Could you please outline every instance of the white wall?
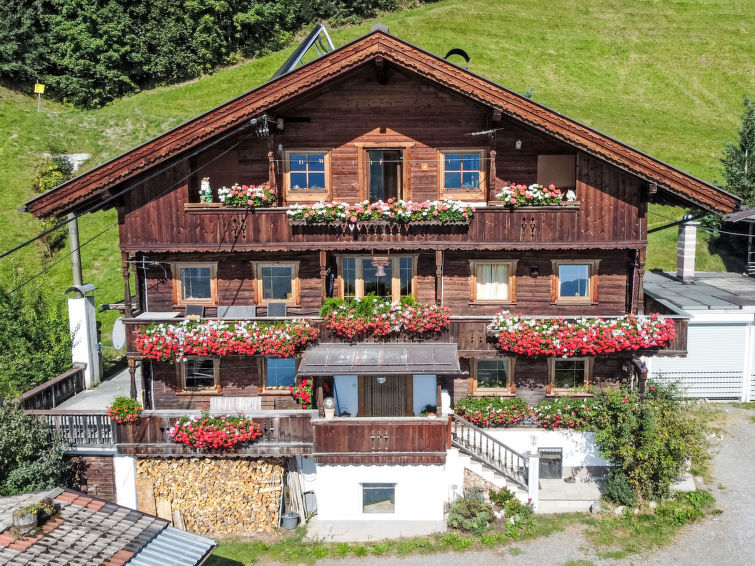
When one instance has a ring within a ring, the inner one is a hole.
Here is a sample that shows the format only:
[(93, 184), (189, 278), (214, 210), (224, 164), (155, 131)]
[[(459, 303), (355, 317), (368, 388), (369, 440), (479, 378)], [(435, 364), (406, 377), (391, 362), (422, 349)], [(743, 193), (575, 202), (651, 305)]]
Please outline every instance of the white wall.
[(567, 467), (600, 466), (609, 466), (609, 462), (600, 456), (594, 433), (570, 430), (548, 430), (532, 428), (523, 429), (519, 428), (489, 428), (486, 432), (515, 451), (525, 455), (532, 450), (534, 441), (536, 448), (562, 448), (562, 466)]
[(133, 509), (137, 509), (136, 468), (136, 458), (129, 456), (121, 456), (117, 455), (113, 457), (114, 473), (114, 479), (116, 494), (116, 503)]
[(91, 297), (82, 298), (68, 298), (69, 326), (73, 338), (72, 349), (72, 361), (87, 364), (84, 373), (86, 387), (89, 388), (100, 383), (99, 352), (98, 348), (95, 309)]
[(436, 375), (413, 375), (413, 411), (415, 416), (419, 416), (423, 409), (428, 405), (437, 406), (437, 400)]
[[(370, 466), (328, 466), (318, 465), (316, 469), (316, 478), (307, 482), (307, 488), (313, 487), (317, 497), (318, 509), (318, 521), (373, 521), (384, 522), (407, 521), (442, 521), (444, 506), (449, 491), (444, 466), (440, 465)], [(395, 513), (362, 513), (362, 483), (396, 483)]]

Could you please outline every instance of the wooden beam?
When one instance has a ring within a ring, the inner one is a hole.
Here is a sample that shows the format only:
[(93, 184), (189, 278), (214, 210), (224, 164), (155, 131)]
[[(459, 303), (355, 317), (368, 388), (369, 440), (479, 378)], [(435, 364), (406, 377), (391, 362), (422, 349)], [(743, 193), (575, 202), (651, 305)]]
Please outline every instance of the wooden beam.
[(319, 255), (320, 276), (321, 282), (321, 298), (323, 303), (327, 297), (327, 252), (324, 250), (320, 250)]
[(128, 252), (121, 252), (122, 260), (122, 274), (124, 281), (124, 314), (127, 319), (132, 317), (131, 299), (130, 280), (128, 257)]
[(130, 398), (136, 399), (137, 395), (136, 380), (135, 376), (136, 366), (136, 360), (130, 357), (127, 362), (130, 376)]
[(444, 259), (443, 254), (443, 250), (436, 250), (435, 254), (436, 272), (435, 270), (436, 284), (436, 303), (442, 304), (443, 300), (443, 263)]

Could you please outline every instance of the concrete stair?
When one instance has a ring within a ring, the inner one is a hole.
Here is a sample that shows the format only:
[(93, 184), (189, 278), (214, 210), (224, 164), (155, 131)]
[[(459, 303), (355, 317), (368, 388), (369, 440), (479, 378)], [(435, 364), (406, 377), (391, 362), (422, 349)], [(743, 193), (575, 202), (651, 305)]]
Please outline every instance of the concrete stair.
[(493, 469), (482, 462), (468, 455), (458, 451), (458, 449), (452, 449), (458, 452), (458, 459), (461, 465), (491, 484), (497, 489), (501, 489), (506, 488), (513, 492), (518, 499), (523, 502), (528, 502), (528, 494), (518, 486)]

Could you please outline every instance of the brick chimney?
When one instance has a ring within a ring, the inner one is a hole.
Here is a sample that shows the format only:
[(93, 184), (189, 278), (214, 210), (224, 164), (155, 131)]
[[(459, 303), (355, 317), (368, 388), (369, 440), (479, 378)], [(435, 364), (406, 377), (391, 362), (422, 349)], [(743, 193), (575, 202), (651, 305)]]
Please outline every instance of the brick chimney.
[(694, 279), (697, 229), (699, 222), (688, 221), (679, 225), (678, 232), (677, 265), (677, 279), (686, 284), (692, 283)]

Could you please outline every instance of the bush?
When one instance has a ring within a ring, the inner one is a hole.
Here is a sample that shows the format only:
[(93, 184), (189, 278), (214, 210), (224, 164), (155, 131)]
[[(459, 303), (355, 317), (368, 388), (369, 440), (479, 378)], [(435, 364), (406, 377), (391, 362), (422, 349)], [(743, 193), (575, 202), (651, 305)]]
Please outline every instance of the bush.
[(636, 502), (636, 495), (635, 491), (622, 470), (613, 469), (609, 473), (606, 485), (605, 492), (606, 496), (619, 504), (627, 506), (634, 506)]
[(483, 534), (487, 529), (489, 524), (494, 518), (493, 510), (491, 506), (475, 499), (465, 498), (460, 498), (453, 502), (450, 509), (448, 517), (448, 523), (451, 527), (471, 532), (479, 536)]
[(489, 490), (489, 497), (491, 502), (495, 505), (503, 508), (508, 501), (514, 498), (514, 494), (506, 488), (501, 488), (503, 489), (497, 490), (493, 489)]
[(597, 402), (595, 399), (574, 399), (568, 398), (561, 398), (547, 399), (537, 404), (534, 411), (538, 421), (538, 426), (548, 429), (568, 428), (581, 429), (589, 429)]
[(636, 393), (620, 390), (600, 394), (600, 403), (595, 412), (592, 425), (602, 455), (617, 465), (634, 491), (642, 498), (660, 498), (669, 496), (671, 483), (682, 474), (687, 458), (700, 462), (708, 459), (707, 420), (696, 404), (684, 401), (674, 385), (649, 384), (645, 400), (641, 404)]
[(138, 422), (143, 408), (141, 404), (137, 400), (130, 397), (118, 396), (113, 401), (106, 411), (109, 417), (119, 423)]
[(457, 414), (480, 427), (506, 426), (518, 423), (531, 414), (530, 408), (522, 398), (505, 399), (500, 397), (477, 397), (469, 396), (457, 402), (454, 409)]

